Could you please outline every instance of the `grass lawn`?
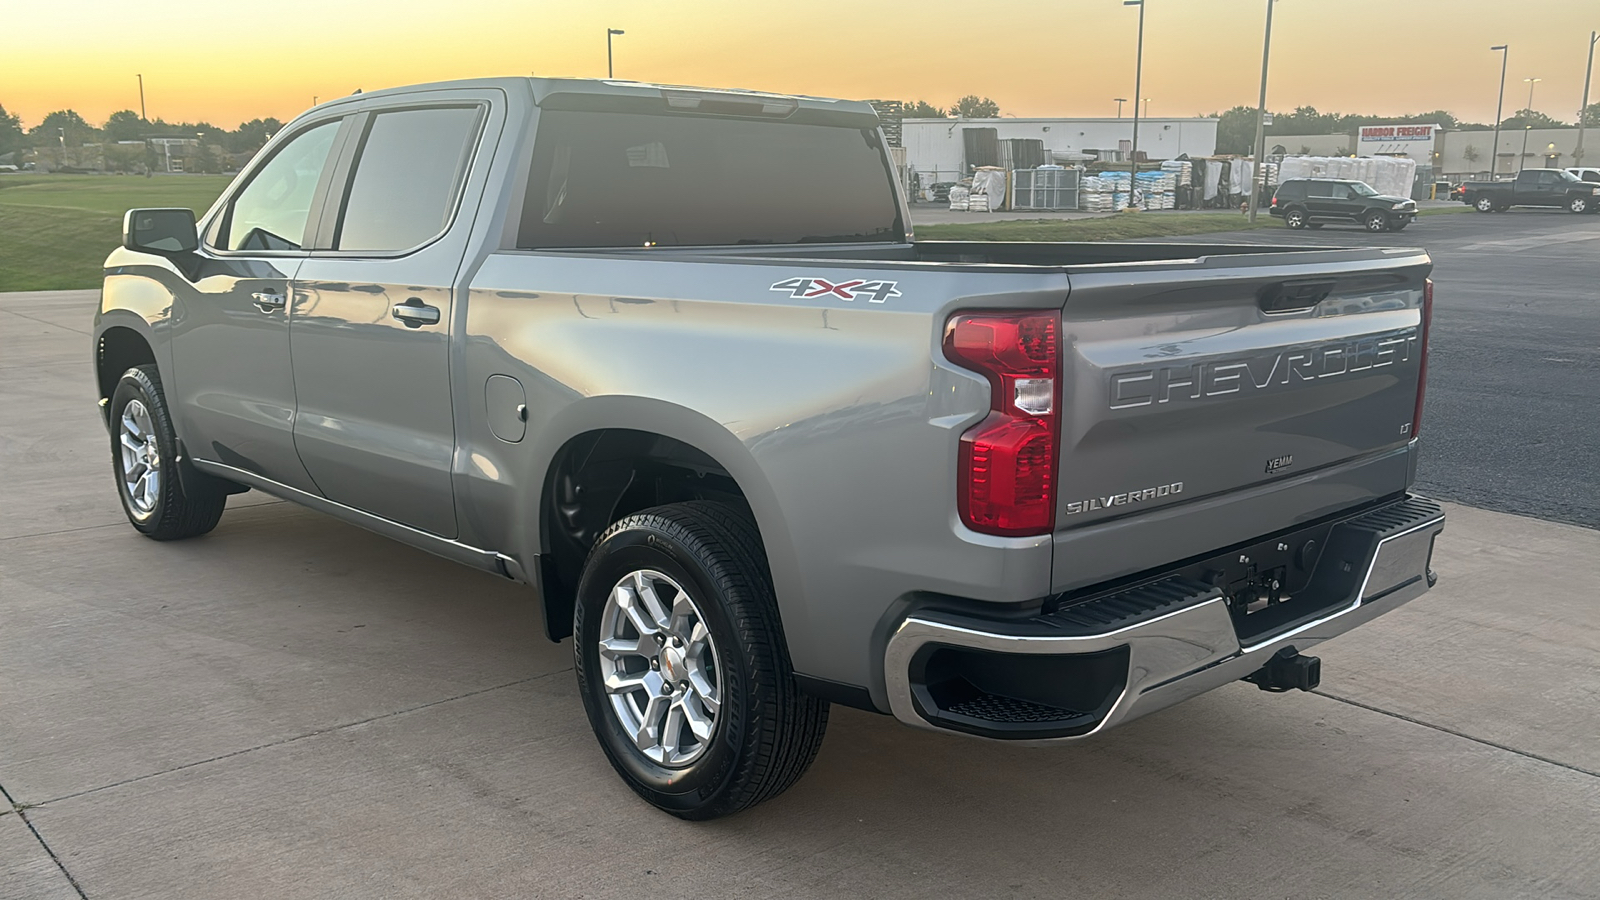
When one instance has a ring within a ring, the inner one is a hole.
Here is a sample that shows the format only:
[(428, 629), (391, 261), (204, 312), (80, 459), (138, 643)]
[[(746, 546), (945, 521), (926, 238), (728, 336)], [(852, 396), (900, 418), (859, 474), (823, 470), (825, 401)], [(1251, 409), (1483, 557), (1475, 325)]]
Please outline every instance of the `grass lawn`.
[(57, 290), (99, 287), (104, 257), (120, 243), (122, 213), (133, 207), (187, 207), (203, 213), (231, 180), (230, 176), (174, 175), (153, 177), (84, 175), (0, 175), (0, 291)]

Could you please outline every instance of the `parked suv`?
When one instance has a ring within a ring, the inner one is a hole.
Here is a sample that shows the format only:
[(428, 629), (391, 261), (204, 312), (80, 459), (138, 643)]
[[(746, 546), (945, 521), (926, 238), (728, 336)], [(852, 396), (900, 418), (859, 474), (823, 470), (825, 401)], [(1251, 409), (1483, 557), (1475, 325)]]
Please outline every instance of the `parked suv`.
[(1272, 200), (1270, 214), (1283, 219), (1287, 228), (1319, 228), (1329, 222), (1354, 222), (1373, 232), (1402, 230), (1416, 217), (1417, 209), (1415, 201), (1405, 198), (1383, 195), (1362, 181), (1311, 178), (1285, 180), (1279, 187)]

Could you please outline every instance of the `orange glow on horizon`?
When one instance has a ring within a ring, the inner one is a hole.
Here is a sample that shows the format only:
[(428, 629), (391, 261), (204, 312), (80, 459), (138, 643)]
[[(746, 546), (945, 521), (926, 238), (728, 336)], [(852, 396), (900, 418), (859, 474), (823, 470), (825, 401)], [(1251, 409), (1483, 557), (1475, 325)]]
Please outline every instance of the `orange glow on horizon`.
[[(462, 0), (445, 8), (412, 0), (381, 4), (284, 0), (267, 7), (216, 7), (199, 14), (82, 0), (66, 14), (31, 6), (8, 17), (0, 41), (0, 102), (29, 128), (50, 111), (71, 107), (97, 125), (115, 110), (140, 108), (136, 73), (144, 73), (148, 116), (234, 127), (243, 120), (271, 116), (287, 121), (321, 98), (409, 83), (494, 75), (605, 76), (607, 26), (626, 29), (615, 41), (617, 78), (858, 98), (924, 99), (945, 106), (966, 92), (992, 97), (1005, 113), (1021, 116), (1114, 116), (1114, 96), (1132, 97), (1136, 14), (1116, 0), (1073, 0), (1060, 4), (999, 0), (978, 6), (946, 0), (868, 5), (831, 0), (769, 6), (715, 0), (669, 3), (627, 0), (569, 3)], [(1540, 77), (1533, 106), (1561, 120), (1574, 121), (1581, 94), (1589, 28), (1600, 26), (1600, 3), (1593, 3), (1594, 21), (1579, 21), (1577, 2), (1535, 4), (1520, 16), (1486, 0), (1342, 0), (1280, 0), (1276, 12), (1268, 108), (1285, 112), (1306, 104), (1325, 112), (1397, 114), (1446, 109), (1469, 121), (1492, 121), (1500, 66), (1490, 44), (1511, 44), (1504, 114), (1527, 105), (1525, 77)], [(1153, 116), (1199, 115), (1255, 102), (1260, 68), (1264, 0), (1147, 0), (1144, 88)]]

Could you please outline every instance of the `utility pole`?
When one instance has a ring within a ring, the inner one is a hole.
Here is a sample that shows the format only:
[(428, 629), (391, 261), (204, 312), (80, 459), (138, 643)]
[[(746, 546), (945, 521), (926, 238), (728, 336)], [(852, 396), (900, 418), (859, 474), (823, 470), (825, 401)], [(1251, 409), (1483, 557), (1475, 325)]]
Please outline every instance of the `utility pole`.
[[(1518, 159), (1518, 174), (1524, 169), (1528, 140), (1532, 127), (1531, 123), (1524, 121), (1524, 139), (1521, 153)], [(1530, 84), (1528, 104), (1526, 110), (1531, 114), (1533, 110), (1532, 105), (1535, 85), (1543, 79), (1530, 77), (1523, 80)]]
[(1491, 151), (1490, 180), (1493, 181), (1498, 172), (1498, 142), (1501, 127), (1504, 89), (1506, 76), (1508, 55), (1508, 45), (1491, 46), (1490, 50), (1502, 52), (1502, 68), (1495, 121), (1493, 144)]
[(1584, 119), (1589, 103), (1589, 92), (1593, 66), (1594, 50), (1597, 40), (1600, 40), (1600, 32), (1591, 32), (1583, 93), (1583, 97), (1578, 116), (1578, 133), (1574, 156), (1574, 163), (1582, 166), (1584, 133), (1585, 124)]
[(140, 114), (142, 121), (148, 121), (146, 113), (144, 89), (142, 79), (142, 74), (136, 74), (138, 80), (141, 109)]
[(1129, 193), (1131, 210), (1131, 200), (1137, 184), (1138, 154), (1139, 99), (1142, 91), (1142, 48), (1145, 12), (1144, 0), (1124, 0), (1123, 6), (1138, 6), (1139, 16), (1136, 58), (1136, 78), (1133, 123), (1133, 131), (1130, 160), (1130, 189)]
[(1266, 0), (1266, 19), (1261, 80), (1257, 116), (1257, 126), (1254, 147), (1254, 162), (1250, 187), (1248, 210), (1249, 223), (1255, 224), (1258, 216), (1260, 193), (1260, 187), (1257, 183), (1258, 178), (1264, 184), (1263, 169), (1265, 146), (1265, 107), (1268, 79), (1268, 70), (1273, 9), (1275, 0)]
[(622, 35), (626, 32), (620, 29), (615, 29), (607, 27), (607, 34), (608, 72), (608, 78), (614, 78), (613, 67), (612, 38), (615, 35)]
[(1123, 113), (1122, 104), (1126, 102), (1126, 98), (1113, 98), (1118, 105), (1117, 112), (1117, 118), (1120, 119), (1123, 117)]

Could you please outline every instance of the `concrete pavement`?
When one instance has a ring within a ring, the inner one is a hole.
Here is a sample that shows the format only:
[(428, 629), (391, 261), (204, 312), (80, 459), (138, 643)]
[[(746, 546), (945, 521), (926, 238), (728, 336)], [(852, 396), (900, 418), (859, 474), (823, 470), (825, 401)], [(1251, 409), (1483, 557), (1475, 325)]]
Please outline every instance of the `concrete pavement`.
[(1419, 601), (1321, 648), (1325, 677), (1319, 694), (1270, 695), (1236, 684), (1085, 743), (1035, 750), (915, 731), (883, 717), (837, 707), (818, 764), (791, 792), (746, 814), (712, 824), (687, 824), (648, 809), (616, 779), (589, 733), (570, 673), (570, 645), (543, 641), (531, 602), (515, 587), (258, 494), (239, 495), (212, 536), (158, 545), (127, 528), (116, 501), (88, 374), (87, 328), (94, 292), (0, 296), (0, 465), (9, 485), (0, 513), (0, 785), (20, 811), (0, 812), (0, 897), (725, 897), (1535, 897), (1600, 895), (1600, 742), (1595, 741), (1600, 682), (1600, 532), (1453, 505), (1435, 559), (1441, 585)]

